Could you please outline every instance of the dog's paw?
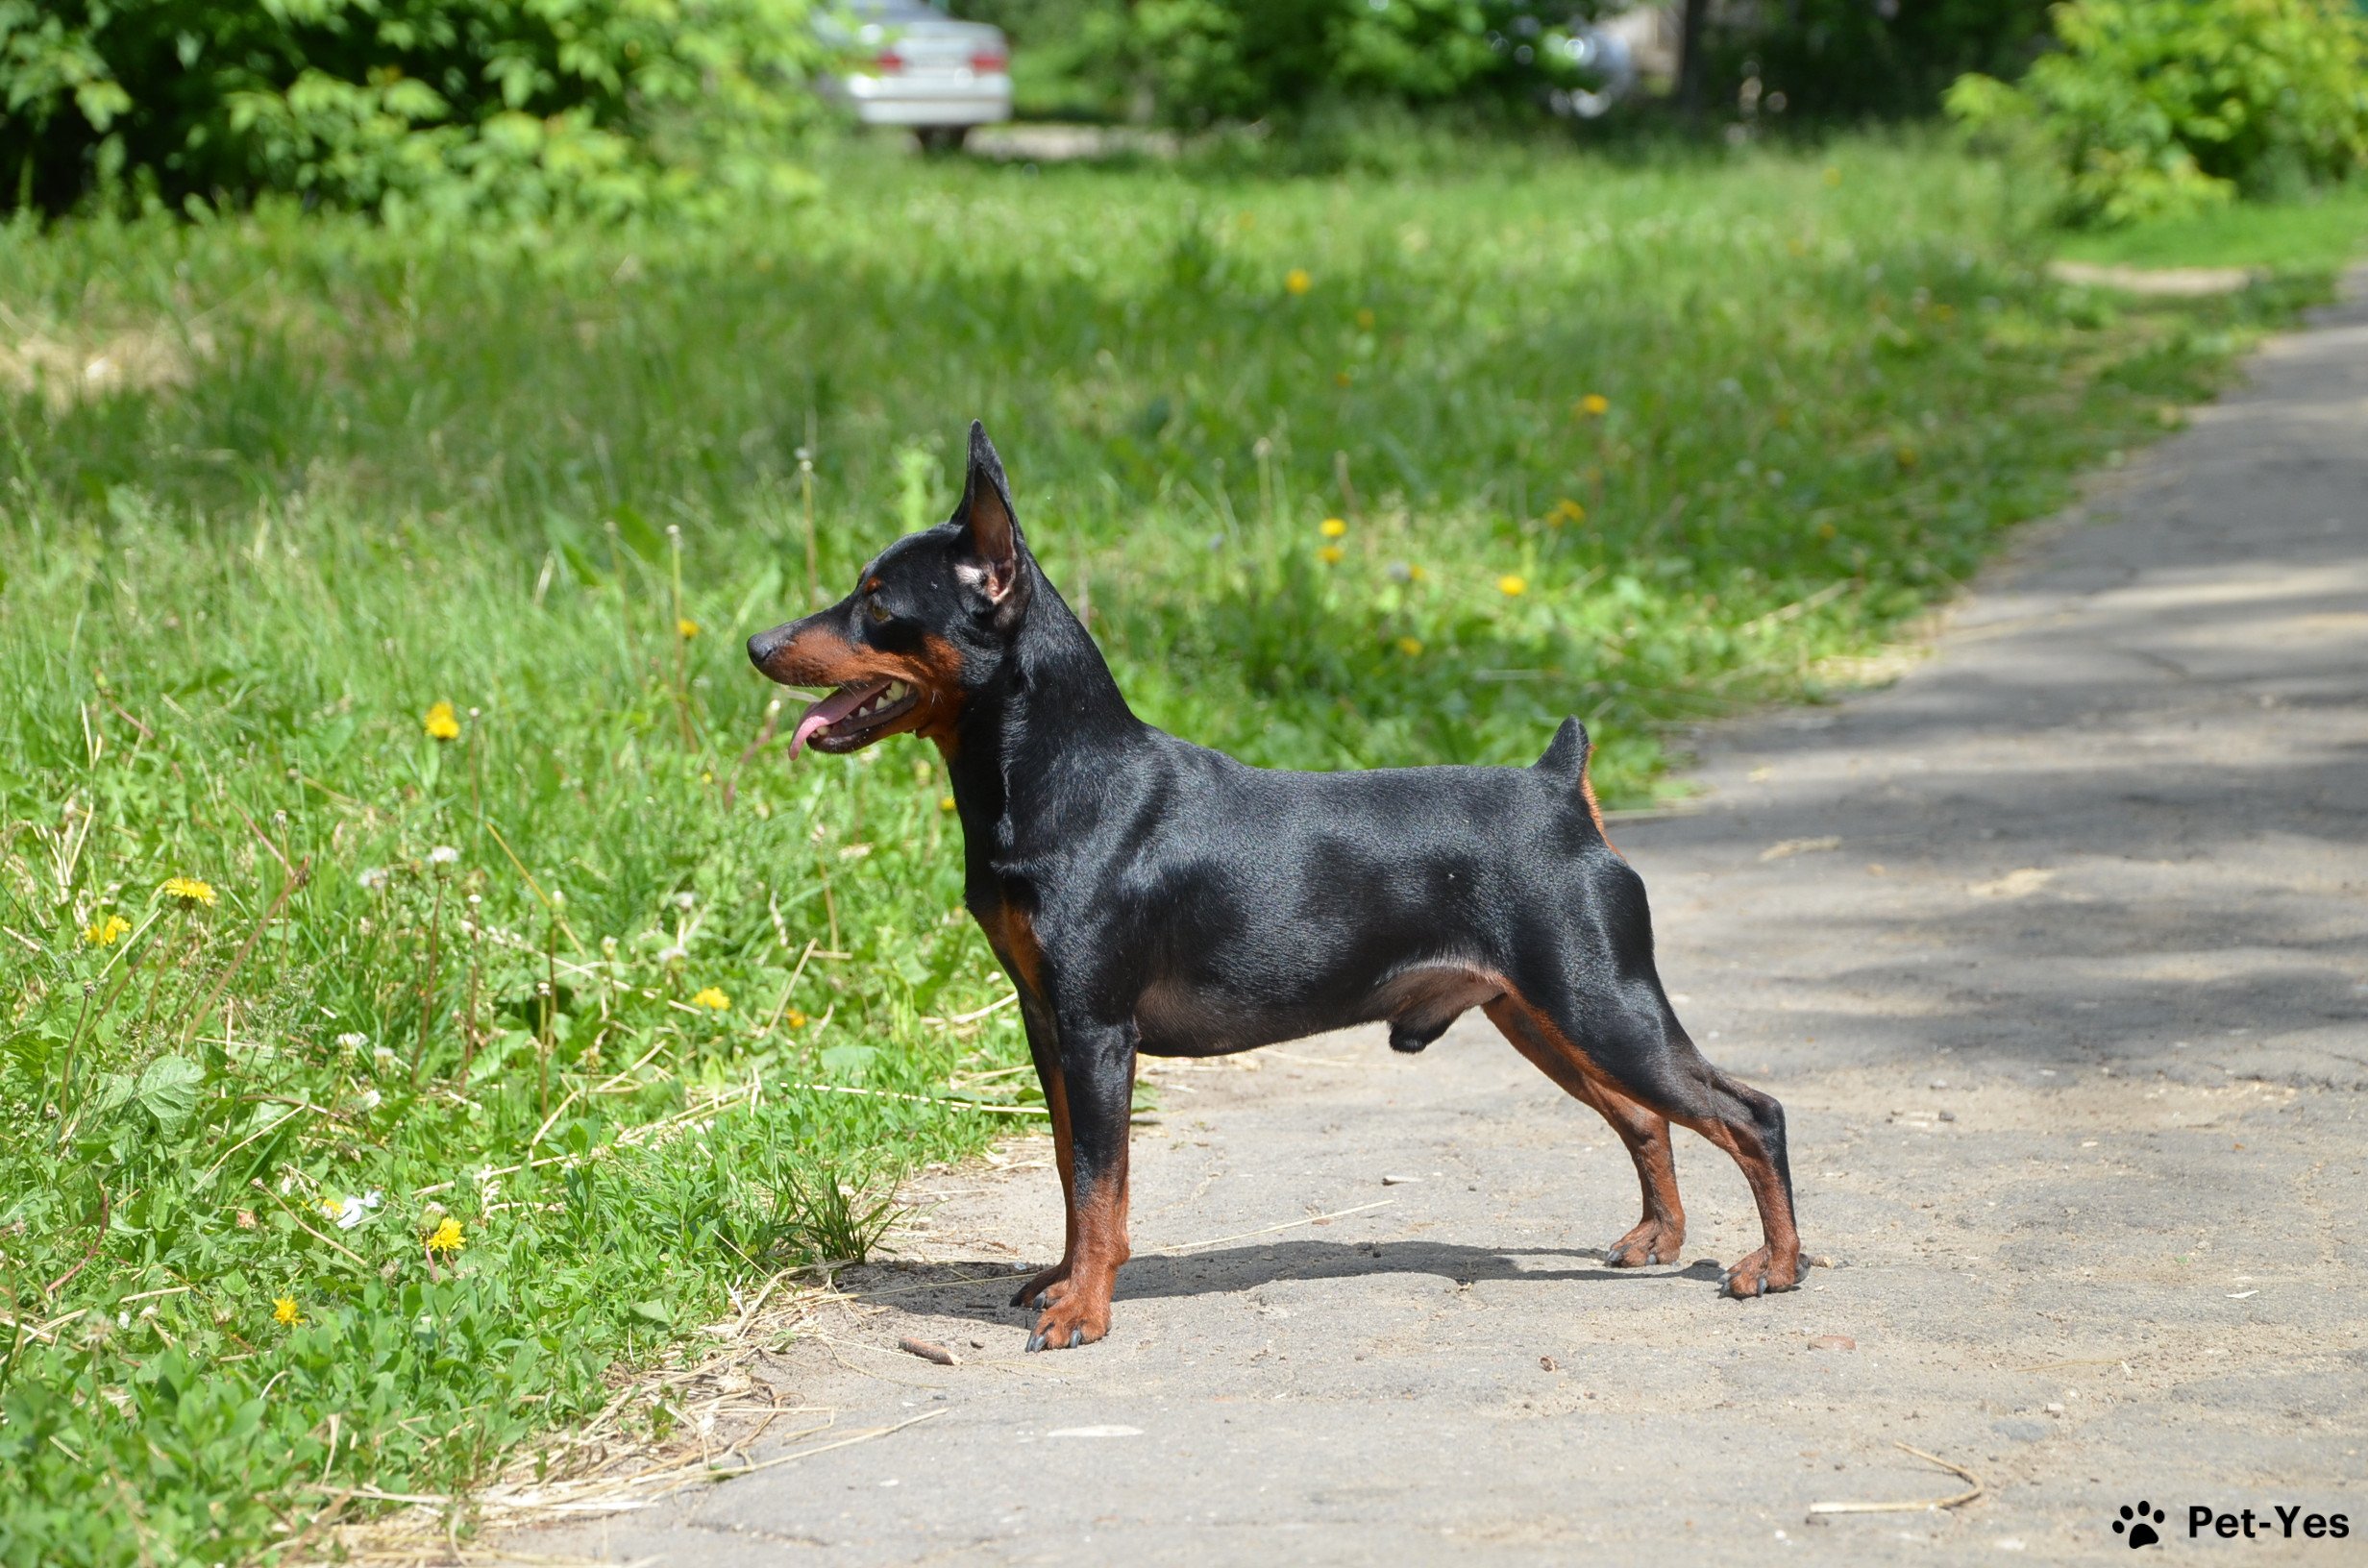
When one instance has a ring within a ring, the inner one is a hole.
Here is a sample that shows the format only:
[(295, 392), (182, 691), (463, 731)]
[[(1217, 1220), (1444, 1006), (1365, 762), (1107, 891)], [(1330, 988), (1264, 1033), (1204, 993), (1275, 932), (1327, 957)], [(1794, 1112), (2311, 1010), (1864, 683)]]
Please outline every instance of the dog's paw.
[(1041, 1309), (1050, 1305), (1066, 1292), (1070, 1269), (1070, 1263), (1065, 1260), (1061, 1263), (1038, 1273), (1019, 1288), (1009, 1304), (1016, 1308), (1035, 1307)]
[(1684, 1233), (1682, 1225), (1656, 1218), (1646, 1218), (1605, 1250), (1604, 1261), (1612, 1267), (1629, 1268), (1664, 1264), (1674, 1264), (1679, 1262)]
[(1064, 1287), (1059, 1299), (1053, 1300), (1040, 1317), (1026, 1346), (1027, 1351), (1072, 1349), (1099, 1340), (1107, 1334), (1110, 1324), (1110, 1308), (1106, 1299), (1097, 1302), (1086, 1300), (1081, 1292)]
[(1755, 1299), (1767, 1293), (1794, 1289), (1799, 1282), (1799, 1262), (1797, 1252), (1779, 1260), (1764, 1246), (1726, 1268), (1719, 1280), (1721, 1294), (1739, 1300)]

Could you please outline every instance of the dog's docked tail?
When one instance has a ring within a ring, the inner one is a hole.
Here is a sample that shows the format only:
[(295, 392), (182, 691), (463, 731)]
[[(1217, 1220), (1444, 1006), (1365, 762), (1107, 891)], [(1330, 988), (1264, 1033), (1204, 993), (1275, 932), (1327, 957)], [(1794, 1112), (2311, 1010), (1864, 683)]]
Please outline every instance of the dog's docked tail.
[(1605, 832), (1603, 819), (1588, 774), (1592, 744), (1583, 723), (1575, 717), (1565, 719), (1548, 747), (1532, 770), (1566, 781), (1576, 790), (1599, 837), (1617, 853)]

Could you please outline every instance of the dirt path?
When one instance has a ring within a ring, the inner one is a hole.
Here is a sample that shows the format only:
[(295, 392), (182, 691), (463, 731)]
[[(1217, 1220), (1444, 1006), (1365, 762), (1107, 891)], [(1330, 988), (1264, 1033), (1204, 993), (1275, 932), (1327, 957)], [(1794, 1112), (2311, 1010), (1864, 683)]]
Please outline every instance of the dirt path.
[[(1614, 827), (1653, 891), (1666, 980), (1704, 1048), (1788, 1105), (1807, 1248), (1833, 1259), (1799, 1293), (1742, 1306), (1714, 1298), (1715, 1264), (1757, 1244), (1745, 1188), (1726, 1159), (1685, 1134), (1678, 1154), (1692, 1226), (1684, 1267), (1615, 1273), (1598, 1251), (1636, 1217), (1636, 1181), (1616, 1139), (1474, 1020), (1414, 1060), (1358, 1034), (1160, 1073), (1162, 1123), (1137, 1135), (1134, 1243), (1111, 1340), (1087, 1352), (1025, 1357), (1006, 1277), (1058, 1246), (1057, 1192), (1042, 1150), (1008, 1146), (1009, 1171), (941, 1176), (917, 1262), (842, 1281), (878, 1299), (824, 1318), (776, 1362), (785, 1386), (850, 1433), (936, 1418), (644, 1510), (515, 1540), (520, 1548), (676, 1563), (1553, 1561), (1677, 1559), (1736, 1547), (1846, 1561), (2119, 1554), (2118, 1507), (2153, 1503), (2172, 1551), (2188, 1551), (2187, 1508), (2256, 1509), (2257, 1538), (2221, 1544), (2234, 1561), (2359, 1562), (2368, 1553), (2368, 290), (2261, 354), (2254, 383), (2117, 475), (1962, 604), (1931, 660), (1881, 694), (1712, 734), (1698, 814)], [(1976, 1472), (1987, 1494), (1961, 1510), (1811, 1517), (1815, 1501), (1938, 1498), (1965, 1484), (1901, 1451), (1903, 1441)], [(2350, 1516), (2349, 1540), (2276, 1539), (2275, 1505)], [(950, 1369), (895, 1351), (908, 1333), (956, 1347)]]

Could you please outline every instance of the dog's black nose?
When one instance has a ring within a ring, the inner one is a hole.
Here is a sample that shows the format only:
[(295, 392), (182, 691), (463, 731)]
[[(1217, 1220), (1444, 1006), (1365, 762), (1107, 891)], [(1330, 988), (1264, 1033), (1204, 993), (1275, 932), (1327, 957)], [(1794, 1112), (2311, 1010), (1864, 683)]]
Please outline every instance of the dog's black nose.
[(761, 671), (765, 670), (769, 660), (788, 639), (790, 628), (786, 626), (777, 626), (769, 630), (752, 635), (747, 642), (747, 650), (752, 664)]

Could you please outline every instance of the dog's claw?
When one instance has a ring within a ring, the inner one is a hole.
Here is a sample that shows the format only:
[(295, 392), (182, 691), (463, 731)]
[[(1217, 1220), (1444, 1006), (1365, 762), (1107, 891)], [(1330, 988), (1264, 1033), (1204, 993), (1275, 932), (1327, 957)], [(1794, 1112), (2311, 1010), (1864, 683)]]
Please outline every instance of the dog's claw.
[(1043, 1350), (1046, 1346), (1045, 1336), (1041, 1334), (1031, 1334), (1024, 1347), (1026, 1352), (1033, 1353)]
[(1069, 1348), (1079, 1348), (1084, 1342), (1084, 1336), (1082, 1328), (1074, 1328), (1072, 1332)]

